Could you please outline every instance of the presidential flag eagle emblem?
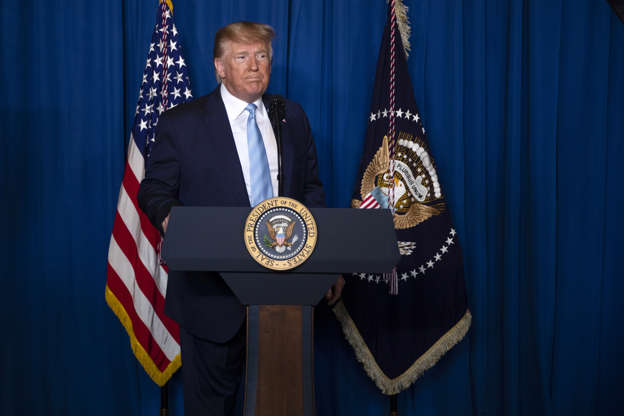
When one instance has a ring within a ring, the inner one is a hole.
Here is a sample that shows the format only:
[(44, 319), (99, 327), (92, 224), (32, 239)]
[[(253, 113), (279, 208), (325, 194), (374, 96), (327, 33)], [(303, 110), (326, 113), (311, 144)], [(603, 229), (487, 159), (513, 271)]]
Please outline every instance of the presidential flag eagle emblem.
[[(394, 174), (389, 173), (390, 158), (388, 147), (388, 139), (384, 136), (381, 145), (369, 163), (362, 176), (360, 193), (365, 196), (370, 195), (381, 208), (393, 208), (395, 228), (400, 229), (410, 228), (428, 219), (445, 211), (446, 207), (434, 163), (428, 152), (427, 147), (418, 137), (406, 132), (400, 131), (394, 161)], [(362, 201), (354, 199), (352, 203), (354, 208), (359, 208)]]

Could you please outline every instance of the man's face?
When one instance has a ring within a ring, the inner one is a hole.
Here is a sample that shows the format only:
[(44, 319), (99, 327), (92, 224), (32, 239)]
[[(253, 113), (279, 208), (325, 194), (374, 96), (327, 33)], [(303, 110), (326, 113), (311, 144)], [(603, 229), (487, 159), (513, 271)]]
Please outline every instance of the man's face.
[(215, 68), (224, 85), (232, 95), (244, 101), (250, 103), (260, 98), (267, 88), (269, 82), (271, 67), (268, 45), (262, 42), (245, 43), (232, 41), (228, 41), (225, 46), (225, 52), (221, 57), (214, 60)]

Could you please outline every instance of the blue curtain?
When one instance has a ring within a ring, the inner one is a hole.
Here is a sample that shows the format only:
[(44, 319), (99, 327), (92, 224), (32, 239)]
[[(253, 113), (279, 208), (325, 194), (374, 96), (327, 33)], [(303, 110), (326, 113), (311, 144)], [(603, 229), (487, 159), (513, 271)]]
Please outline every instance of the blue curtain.
[[(563, 415), (616, 414), (620, 410), (624, 303), (618, 300), (624, 288), (619, 260), (624, 249), (624, 193), (624, 27), (605, 2), (586, 0), (407, 0), (412, 28), (409, 66), (417, 100), (463, 250), (473, 326), (468, 336), (399, 398), (399, 415)], [(125, 332), (104, 301), (106, 258), (131, 125), (156, 10), (156, 1), (92, 2), (79, 1), (3, 0), (0, 12), (0, 168), (2, 235), (0, 239), (3, 338), (0, 344), (0, 412), (4, 415), (157, 415), (161, 393), (133, 358)], [(202, 2), (177, 0), (173, 6), (196, 97), (210, 92), (216, 85), (212, 63), (212, 41), (218, 27), (242, 19), (270, 23), (277, 31), (271, 89), (302, 104), (314, 129), (329, 206), (348, 206), (359, 162), (386, 7), (384, 0), (295, 0)], [(316, 389), (319, 415), (386, 415), (389, 403), (366, 377), (327, 307), (317, 308)], [(171, 387), (171, 414), (182, 415), (181, 382), (175, 375)]]

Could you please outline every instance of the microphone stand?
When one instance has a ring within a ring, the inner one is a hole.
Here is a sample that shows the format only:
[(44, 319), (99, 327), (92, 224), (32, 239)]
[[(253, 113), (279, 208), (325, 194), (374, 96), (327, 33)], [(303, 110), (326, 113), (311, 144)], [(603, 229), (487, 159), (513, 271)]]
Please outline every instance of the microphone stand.
[(160, 416), (168, 416), (169, 412), (168, 405), (168, 382), (161, 387), (161, 399)]
[(273, 95), (270, 100), (269, 107), (269, 116), (276, 140), (277, 148), (278, 170), (278, 174), (277, 178), (278, 182), (278, 196), (283, 196), (284, 193), (283, 188), (282, 154), (281, 137), (281, 122), (284, 118), (285, 114), (285, 103), (283, 98), (279, 95)]
[(397, 395), (391, 395), (390, 398), (390, 416), (398, 416), (397, 401)]

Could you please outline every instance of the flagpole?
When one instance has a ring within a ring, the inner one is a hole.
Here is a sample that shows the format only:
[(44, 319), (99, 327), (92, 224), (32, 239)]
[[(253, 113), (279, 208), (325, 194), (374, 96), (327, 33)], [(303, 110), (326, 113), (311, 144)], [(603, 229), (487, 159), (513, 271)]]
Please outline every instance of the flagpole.
[(168, 414), (168, 382), (166, 382), (161, 388), (161, 401), (160, 416), (167, 416)]
[(397, 403), (397, 395), (391, 395), (390, 398), (390, 416), (398, 416)]

